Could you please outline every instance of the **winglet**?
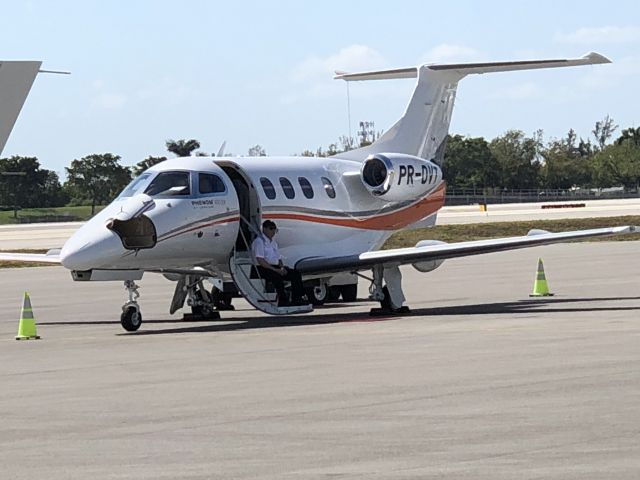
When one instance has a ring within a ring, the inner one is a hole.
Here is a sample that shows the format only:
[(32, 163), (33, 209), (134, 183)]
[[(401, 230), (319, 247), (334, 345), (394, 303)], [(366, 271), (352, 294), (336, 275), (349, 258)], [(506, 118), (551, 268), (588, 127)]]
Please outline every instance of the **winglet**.
[(47, 70), (40, 70), (42, 61), (4, 61), (0, 60), (0, 154), (1, 154), (36, 77), (38, 73), (70, 74), (70, 72)]
[(10, 134), (42, 63), (39, 61), (0, 61), (0, 155)]

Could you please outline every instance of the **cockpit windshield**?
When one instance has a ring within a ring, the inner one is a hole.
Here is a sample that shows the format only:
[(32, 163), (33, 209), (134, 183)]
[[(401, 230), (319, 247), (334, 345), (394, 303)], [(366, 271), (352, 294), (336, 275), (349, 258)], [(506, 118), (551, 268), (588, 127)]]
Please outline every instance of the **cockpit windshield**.
[(190, 195), (190, 191), (189, 172), (174, 172), (162, 172), (157, 175), (146, 189), (144, 193), (151, 196), (165, 195), (174, 196), (186, 196)]
[(137, 194), (142, 192), (143, 188), (146, 187), (147, 182), (152, 174), (150, 173), (144, 173), (133, 180), (121, 193), (118, 198), (124, 198), (131, 197)]

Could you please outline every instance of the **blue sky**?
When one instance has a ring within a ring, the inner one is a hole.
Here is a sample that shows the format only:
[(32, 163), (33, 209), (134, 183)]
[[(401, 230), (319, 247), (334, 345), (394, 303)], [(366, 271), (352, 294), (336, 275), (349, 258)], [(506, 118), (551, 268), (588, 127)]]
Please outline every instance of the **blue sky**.
[[(165, 139), (197, 138), (206, 152), (216, 152), (224, 140), (233, 154), (246, 154), (250, 145), (262, 144), (270, 155), (288, 155), (330, 144), (349, 131), (345, 83), (331, 79), (334, 69), (353, 71), (416, 65), (420, 63), (576, 57), (594, 50), (615, 61), (610, 65), (532, 72), (518, 72), (468, 77), (460, 83), (450, 133), (492, 138), (509, 129), (544, 130), (546, 138), (563, 136), (572, 127), (583, 137), (589, 136), (594, 123), (608, 114), (623, 128), (640, 125), (640, 103), (637, 85), (640, 72), (640, 5), (636, 2), (487, 2), (457, 1), (454, 5), (421, 1), (226, 2), (196, 1), (10, 1), (1, 2), (3, 23), (0, 33), (0, 58), (8, 60), (44, 60), (43, 68), (69, 70), (72, 76), (39, 75), (2, 155), (36, 155), (43, 166), (61, 173), (72, 160), (93, 153), (111, 152), (121, 156), (125, 165), (132, 165), (149, 155), (163, 155)], [(351, 83), (351, 115), (353, 131), (359, 121), (374, 121), (378, 130), (385, 130), (401, 115), (414, 85), (411, 80)]]

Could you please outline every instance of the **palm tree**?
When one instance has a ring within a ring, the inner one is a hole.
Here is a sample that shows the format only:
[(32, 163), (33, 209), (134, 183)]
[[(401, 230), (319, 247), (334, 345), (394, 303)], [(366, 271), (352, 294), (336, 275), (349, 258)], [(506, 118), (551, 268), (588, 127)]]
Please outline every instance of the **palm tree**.
[(174, 154), (179, 157), (186, 157), (190, 156), (193, 151), (200, 148), (200, 144), (197, 140), (193, 139), (187, 140), (170, 140), (172, 139), (166, 141), (166, 147), (168, 151)]
[(133, 173), (136, 177), (152, 166), (157, 164), (168, 159), (165, 157), (160, 157), (148, 156), (147, 158), (136, 164), (133, 168)]

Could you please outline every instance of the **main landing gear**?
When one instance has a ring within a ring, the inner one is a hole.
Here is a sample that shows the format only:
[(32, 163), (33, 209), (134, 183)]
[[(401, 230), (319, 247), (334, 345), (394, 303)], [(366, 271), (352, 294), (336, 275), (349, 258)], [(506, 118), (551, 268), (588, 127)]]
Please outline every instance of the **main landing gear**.
[(216, 308), (217, 301), (214, 297), (213, 292), (209, 292), (204, 286), (201, 278), (200, 278), (187, 286), (187, 305), (191, 306), (192, 315), (201, 319), (214, 320), (219, 319), (220, 315)]
[[(373, 277), (369, 290), (371, 299), (380, 302), (380, 308), (371, 308), (370, 315), (374, 316), (385, 315), (402, 315), (410, 312), (409, 307), (402, 305), (406, 300), (402, 291), (402, 275), (398, 266), (384, 267), (380, 265), (373, 266)], [(383, 287), (383, 279), (385, 284)]]

